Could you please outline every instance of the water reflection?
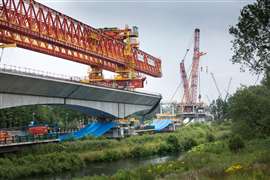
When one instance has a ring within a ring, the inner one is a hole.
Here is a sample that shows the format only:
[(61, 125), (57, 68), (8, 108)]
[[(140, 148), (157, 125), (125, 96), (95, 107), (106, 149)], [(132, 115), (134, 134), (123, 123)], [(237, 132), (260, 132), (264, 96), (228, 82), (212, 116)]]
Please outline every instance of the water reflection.
[(172, 154), (174, 155), (165, 156), (159, 157), (161, 156), (153, 156), (145, 158), (133, 159), (128, 159), (110, 162), (104, 162), (94, 163), (88, 164), (84, 169), (83, 167), (80, 171), (70, 172), (66, 172), (61, 174), (45, 176), (41, 177), (42, 176), (20, 179), (23, 180), (36, 180), (37, 178), (41, 180), (71, 180), (72, 178), (79, 177), (87, 176), (100, 175), (111, 175), (115, 173), (120, 169), (131, 169), (140, 167), (151, 164), (154, 164), (166, 162), (172, 160), (180, 159), (182, 155), (178, 154)]

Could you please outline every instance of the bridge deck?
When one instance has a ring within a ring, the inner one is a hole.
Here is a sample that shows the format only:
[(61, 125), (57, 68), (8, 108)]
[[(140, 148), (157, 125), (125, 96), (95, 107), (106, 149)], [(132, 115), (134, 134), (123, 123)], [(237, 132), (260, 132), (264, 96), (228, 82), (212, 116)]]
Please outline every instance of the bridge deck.
[(123, 90), (112, 88), (98, 86), (82, 83), (80, 82), (80, 78), (76, 77), (71, 77), (62, 75), (58, 75), (51, 73), (31, 69), (27, 68), (23, 68), (5, 65), (0, 65), (0, 81), (4, 86), (0, 86), (0, 92), (4, 93), (8, 93), (30, 95), (63, 98), (67, 98), (76, 99), (97, 101), (114, 102), (131, 104), (152, 106), (161, 98), (160, 94), (147, 93), (135, 91)]
[(82, 112), (91, 115), (99, 117), (116, 118), (124, 118), (132, 114), (139, 112), (143, 114), (144, 113), (152, 111), (153, 107), (157, 107), (162, 97), (160, 94), (153, 94), (134, 91), (123, 90), (97, 86), (82, 83), (68, 79), (59, 77), (57, 78), (49, 76), (43, 76), (31, 71), (33, 70), (27, 71), (16, 68), (15, 69), (0, 66), (0, 90), (0, 109), (20, 106), (41, 104), (46, 105), (62, 105)]

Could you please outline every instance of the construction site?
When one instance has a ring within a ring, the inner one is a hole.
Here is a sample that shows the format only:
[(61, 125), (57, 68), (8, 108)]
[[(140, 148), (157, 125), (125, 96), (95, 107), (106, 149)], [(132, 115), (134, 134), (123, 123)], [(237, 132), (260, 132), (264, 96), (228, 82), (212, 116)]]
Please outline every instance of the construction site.
[[(210, 59), (214, 59), (220, 56), (210, 55), (218, 52), (210, 51), (216, 48), (206, 41), (214, 40), (208, 34), (216, 34), (199, 23), (188, 28), (188, 33), (183, 34), (180, 28), (176, 33), (187, 39), (192, 34), (191, 41), (185, 49), (186, 43), (183, 39), (180, 43), (175, 35), (169, 35), (170, 27), (163, 25), (155, 32), (156, 26), (137, 26), (140, 19), (129, 20), (127, 26), (124, 22), (120, 28), (118, 20), (114, 25), (105, 21), (99, 24), (110, 24), (107, 26), (95, 28), (95, 23), (84, 23), (86, 18), (78, 18), (81, 11), (76, 11), (79, 6), (69, 10), (55, 10), (53, 4), (34, 0), (0, 0), (0, 7), (0, 136), (0, 154), (31, 150), (35, 153), (40, 153), (36, 148), (44, 146), (58, 144), (69, 147), (69, 143), (96, 143), (92, 148), (97, 148), (96, 152), (104, 153), (102, 148), (122, 146), (126, 148), (126, 155), (122, 151), (118, 157), (106, 154), (100, 159), (95, 159), (87, 154), (80, 155), (80, 160), (87, 162), (107, 161), (106, 155), (112, 156), (110, 160), (133, 157), (146, 157), (141, 145), (135, 144), (148, 138), (157, 137), (153, 142), (156, 146), (148, 144), (151, 151), (147, 156), (167, 153), (187, 151), (201, 141), (188, 136), (180, 134), (190, 127), (202, 126), (202, 129), (218, 120), (226, 121), (228, 119), (227, 105), (231, 92), (235, 91), (237, 87), (232, 87), (232, 77), (229, 73), (225, 76), (221, 75), (222, 67), (218, 69)], [(214, 135), (206, 128), (204, 136), (210, 142), (215, 140)], [(36, 68), (45, 58), (47, 67), (41, 68)], [(153, 12), (153, 17), (163, 19)], [(166, 35), (162, 34), (165, 29), (169, 29)], [(91, 167), (92, 171), (99, 172), (95, 167)], [(88, 147), (78, 145), (77, 149)], [(124, 7), (133, 2), (125, 2)], [(94, 146), (104, 141), (104, 145)], [(64, 65), (55, 67), (58, 62)], [(49, 67), (58, 70), (51, 72)], [(70, 65), (69, 69), (65, 68), (65, 64)], [(118, 169), (124, 168), (123, 162)], [(175, 44), (182, 44), (179, 49)], [(184, 145), (179, 144), (183, 138)], [(86, 172), (91, 176), (97, 174)], [(109, 148), (108, 152), (116, 153)], [(24, 52), (26, 57), (20, 58)], [(106, 145), (107, 141), (114, 145)], [(65, 70), (69, 75), (63, 74)], [(71, 179), (62, 177), (59, 179)], [(148, 16), (146, 20), (152, 19)]]
[[(106, 88), (118, 89), (122, 91), (128, 91), (135, 92), (139, 89), (143, 89), (146, 79), (146, 75), (158, 78), (162, 78), (162, 60), (139, 49), (139, 34), (137, 25), (130, 27), (127, 25), (122, 29), (116, 27), (108, 28), (94, 28), (90, 26), (54, 10), (36, 1), (9, 0), (2, 2), (1, 9), (1, 25), (0, 37), (2, 52), (1, 59), (6, 48), (21, 48), (41, 53), (82, 64), (88, 66), (88, 74), (83, 77), (61, 75), (33, 69), (25, 67), (20, 67), (4, 64), (1, 65), (1, 71), (15, 74), (49, 78), (53, 79)], [(179, 84), (173, 95), (173, 99), (176, 93), (182, 91), (181, 99), (165, 103), (160, 99), (148, 109), (141, 111), (137, 119), (131, 115), (121, 117), (102, 113), (96, 113), (93, 107), (91, 111), (76, 105), (69, 105), (69, 108), (85, 113), (94, 118), (94, 122), (89, 124), (85, 124), (78, 130), (69, 134), (66, 132), (54, 132), (53, 137), (57, 137), (56, 141), (61, 141), (71, 138), (79, 139), (88, 136), (105, 136), (115, 138), (121, 138), (138, 134), (150, 132), (164, 132), (173, 131), (191, 122), (201, 122), (213, 120), (213, 116), (209, 111), (209, 103), (203, 102), (201, 92), (199, 89), (201, 66), (200, 67), (201, 57), (208, 54), (200, 51), (200, 29), (196, 28), (193, 33), (193, 43), (190, 44), (190, 48), (186, 49), (184, 56), (179, 62), (179, 68), (178, 77)], [(9, 146), (9, 142), (21, 142), (14, 137), (24, 136), (28, 134), (33, 136), (42, 135), (48, 135), (48, 128), (35, 122), (33, 117), (32, 121), (35, 125), (29, 126), (27, 132), (3, 131), (1, 139)], [(185, 61), (190, 61), (187, 57), (190, 52), (192, 54), (191, 67), (187, 72), (185, 65)], [(220, 98), (222, 96), (216, 80), (213, 73), (211, 72), (212, 78)], [(107, 79), (104, 75), (104, 71), (109, 71), (114, 73), (114, 78)], [(147, 114), (151, 114), (153, 122), (145, 124), (144, 118)], [(231, 78), (226, 93), (225, 100), (228, 95), (231, 82)], [(1, 91), (7, 93), (10, 89), (2, 89)], [(79, 87), (68, 94), (71, 96)], [(28, 95), (40, 95), (29, 92)], [(66, 105), (66, 100), (64, 97), (64, 105)], [(119, 114), (119, 103), (118, 105), (118, 116)], [(170, 92), (174, 92), (173, 88)], [(10, 105), (6, 107), (14, 107)]]

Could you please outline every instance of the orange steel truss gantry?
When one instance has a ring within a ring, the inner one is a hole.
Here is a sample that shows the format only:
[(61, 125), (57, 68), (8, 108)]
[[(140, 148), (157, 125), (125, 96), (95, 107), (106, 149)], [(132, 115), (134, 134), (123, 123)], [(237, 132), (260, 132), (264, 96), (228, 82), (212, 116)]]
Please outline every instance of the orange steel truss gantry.
[[(33, 0), (0, 0), (0, 43), (16, 43), (17, 47), (23, 48), (42, 53), (61, 58), (84, 64), (91, 66), (92, 71), (89, 74), (88, 83), (108, 85), (110, 86), (114, 83), (121, 86), (130, 86), (134, 88), (143, 87), (143, 82), (145, 78), (138, 75), (140, 73), (156, 77), (161, 77), (161, 60), (143, 51), (138, 49), (138, 44), (131, 41), (133, 37), (137, 37), (136, 33), (127, 27), (122, 31), (114, 28), (108, 29), (97, 29), (83, 23)], [(118, 74), (114, 80), (103, 80), (102, 70), (107, 70)]]

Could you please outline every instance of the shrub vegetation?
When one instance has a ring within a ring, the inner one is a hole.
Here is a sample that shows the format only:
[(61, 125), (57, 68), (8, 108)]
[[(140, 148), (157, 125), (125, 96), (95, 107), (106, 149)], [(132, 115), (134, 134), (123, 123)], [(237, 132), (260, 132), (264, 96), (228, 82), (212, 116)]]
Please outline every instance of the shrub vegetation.
[(242, 139), (239, 135), (233, 135), (229, 140), (229, 149), (234, 152), (238, 152), (245, 147), (244, 141)]
[(151, 179), (167, 179), (171, 180), (186, 179), (233, 179), (261, 179), (265, 180), (270, 178), (270, 138), (265, 139), (257, 139), (248, 141), (246, 147), (242, 149), (241, 156), (229, 150), (229, 145), (226, 140), (221, 140), (213, 142), (201, 144), (192, 148), (191, 150), (187, 152), (181, 160), (176, 160), (154, 165), (149, 165), (131, 170), (120, 170), (112, 176), (100, 176), (77, 178), (77, 180), (101, 180), (124, 179), (134, 179), (138, 180)]
[(99, 138), (86, 138), (82, 140), (70, 141), (61, 143), (40, 145), (29, 148), (15, 154), (7, 154), (0, 158), (0, 179), (12, 179), (22, 177), (45, 174), (54, 174), (66, 171), (76, 170), (81, 168), (87, 163), (112, 161), (120, 159), (144, 157), (159, 154), (165, 154), (186, 151), (190, 149), (195, 145), (207, 142), (207, 134), (218, 131), (217, 129), (204, 124), (195, 124), (180, 129), (172, 133), (163, 133), (148, 135), (135, 136), (119, 140)]

